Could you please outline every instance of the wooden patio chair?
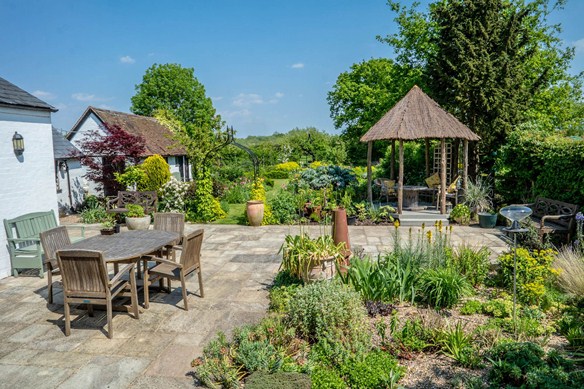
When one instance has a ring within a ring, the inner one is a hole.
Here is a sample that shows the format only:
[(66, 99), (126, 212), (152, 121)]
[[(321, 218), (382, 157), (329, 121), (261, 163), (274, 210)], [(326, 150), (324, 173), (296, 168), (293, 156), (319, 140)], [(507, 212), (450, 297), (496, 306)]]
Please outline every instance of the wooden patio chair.
[(389, 202), (389, 198), (390, 196), (394, 197), (396, 196), (395, 185), (395, 180), (391, 180), (386, 178), (378, 178), (374, 180), (374, 184), (380, 187), (380, 198), (384, 196), (386, 197), (386, 202)]
[(188, 311), (187, 292), (185, 281), (185, 277), (195, 272), (198, 274), (200, 297), (204, 297), (204, 293), (201, 270), (200, 257), (200, 253), (203, 239), (204, 229), (199, 229), (183, 237), (183, 250), (181, 251), (180, 262), (178, 263), (158, 257), (151, 257), (148, 259), (157, 263), (151, 270), (146, 266), (144, 275), (145, 301), (145, 308), (149, 308), (149, 295), (148, 286), (158, 280), (167, 279), (168, 285), (168, 291), (170, 294), (171, 286), (171, 280), (180, 280), (182, 289), (182, 295), (184, 302), (184, 309)]
[(57, 250), (62, 249), (71, 244), (71, 241), (68, 233), (66, 227), (61, 226), (40, 233), (40, 239), (44, 254), (44, 261), (46, 266), (48, 277), (48, 300), (49, 304), (53, 304), (53, 275), (60, 275), (60, 270), (56, 254)]
[(182, 250), (181, 241), (184, 234), (185, 216), (183, 213), (172, 213), (154, 213), (154, 220), (153, 229), (158, 230), (178, 233), (180, 238), (171, 245), (165, 246), (164, 251), (168, 260), (172, 254), (172, 258), (176, 263), (176, 255), (175, 250)]
[[(128, 264), (124, 267), (110, 279), (106, 262), (103, 257), (102, 252), (90, 250), (65, 250), (57, 250), (57, 256), (63, 284), (65, 320), (65, 335), (69, 337), (71, 328), (70, 309), (70, 304), (88, 304), (89, 315), (93, 314), (93, 304), (101, 304), (107, 306), (108, 338), (113, 338), (112, 313), (112, 301), (120, 292), (125, 291), (129, 287), (131, 294), (131, 302), (134, 318), (139, 318), (134, 264)], [(121, 278), (126, 273), (130, 274), (128, 280)]]

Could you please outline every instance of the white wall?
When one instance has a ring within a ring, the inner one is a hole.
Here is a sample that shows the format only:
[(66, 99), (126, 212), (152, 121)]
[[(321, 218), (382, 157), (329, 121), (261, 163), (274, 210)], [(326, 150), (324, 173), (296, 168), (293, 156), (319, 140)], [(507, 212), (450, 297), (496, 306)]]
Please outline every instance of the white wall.
[[(54, 178), (54, 163), (52, 143), (51, 112), (0, 107), (0, 219), (9, 219), (26, 213), (53, 210), (57, 216), (57, 203), (56, 186)], [(10, 262), (5, 231), (2, 227), (0, 234), (0, 279), (10, 275)], [(24, 137), (25, 149), (23, 154), (17, 157), (14, 153), (12, 143), (12, 137), (16, 131)]]
[[(91, 112), (79, 125), (78, 130), (70, 141), (72, 143), (79, 149), (80, 144), (83, 140), (86, 134), (93, 131), (98, 131), (99, 134), (106, 135), (101, 125), (101, 121)], [(79, 186), (76, 185), (79, 183), (81, 187), (87, 189), (88, 191), (87, 195), (103, 195), (103, 191), (98, 191), (96, 188), (97, 184), (92, 181), (85, 179), (83, 176), (87, 171), (85, 167), (77, 166), (70, 172), (72, 181), (71, 183), (72, 189)], [(76, 181), (74, 184), (73, 180), (74, 176)], [(83, 194), (78, 193), (78, 196)]]
[[(77, 159), (67, 159), (69, 177), (69, 181), (67, 177), (67, 171), (57, 170), (57, 179), (59, 183), (60, 190), (57, 194), (59, 207), (61, 213), (69, 213), (71, 207), (77, 210), (84, 200), (84, 187), (89, 189), (89, 182), (82, 176), (85, 174), (85, 170)], [(69, 189), (71, 192), (71, 196), (69, 196)]]

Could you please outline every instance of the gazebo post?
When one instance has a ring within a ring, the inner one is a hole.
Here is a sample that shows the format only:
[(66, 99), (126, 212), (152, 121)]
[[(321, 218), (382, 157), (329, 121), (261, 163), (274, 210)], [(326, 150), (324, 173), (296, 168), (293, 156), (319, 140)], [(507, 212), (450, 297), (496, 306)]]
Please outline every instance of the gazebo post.
[(372, 161), (372, 146), (373, 142), (369, 140), (368, 144), (367, 157), (367, 192), (369, 205), (373, 203), (372, 188), (372, 170), (371, 165)]
[(469, 159), (468, 161), (469, 141), (465, 138), (463, 143), (464, 145), (463, 167), (463, 180), (462, 185), (464, 193), (466, 193), (468, 184), (468, 165)]
[(404, 151), (403, 140), (399, 139), (399, 165), (398, 188), (398, 214), (402, 215), (403, 195), (404, 170)]
[(393, 180), (395, 179), (395, 139), (392, 139), (391, 144), (391, 150), (390, 169), (390, 179)]
[(446, 188), (447, 190), (446, 183), (446, 143), (445, 138), (441, 138), (441, 172), (440, 176), (441, 179), (440, 202), (441, 203), (440, 210), (441, 215), (446, 213)]
[(429, 177), (430, 175), (429, 155), (430, 146), (428, 137), (425, 140), (425, 161), (426, 177)]

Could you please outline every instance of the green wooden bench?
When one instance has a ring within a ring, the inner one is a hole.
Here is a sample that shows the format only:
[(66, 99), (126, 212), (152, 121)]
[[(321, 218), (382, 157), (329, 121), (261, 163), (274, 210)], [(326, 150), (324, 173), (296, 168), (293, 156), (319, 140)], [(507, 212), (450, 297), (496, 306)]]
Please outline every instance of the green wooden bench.
[[(39, 277), (44, 278), (43, 259), (43, 253), (40, 241), (39, 234), (44, 231), (57, 227), (57, 222), (53, 211), (38, 212), (22, 215), (13, 219), (4, 219), (4, 225), (6, 232), (8, 246), (11, 262), (12, 274), (17, 277), (20, 269), (39, 269)], [(81, 236), (84, 237), (84, 230), (81, 225)]]

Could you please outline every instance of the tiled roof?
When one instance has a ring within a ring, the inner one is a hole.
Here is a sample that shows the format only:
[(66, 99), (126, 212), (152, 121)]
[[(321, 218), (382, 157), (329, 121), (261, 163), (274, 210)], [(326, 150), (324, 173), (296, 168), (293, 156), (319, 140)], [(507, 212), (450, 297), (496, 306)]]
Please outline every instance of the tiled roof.
[(0, 105), (5, 105), (17, 107), (22, 107), (49, 110), (53, 112), (57, 112), (57, 109), (48, 104), (6, 80), (0, 77)]
[(91, 113), (93, 113), (104, 123), (112, 125), (117, 125), (129, 133), (135, 135), (143, 137), (145, 141), (146, 150), (145, 155), (151, 155), (158, 154), (164, 156), (177, 156), (186, 155), (184, 148), (178, 144), (172, 137), (172, 132), (155, 118), (102, 109), (96, 108), (90, 106), (69, 134), (69, 138), (73, 132), (77, 131), (78, 127), (85, 117)]
[(79, 150), (68, 140), (65, 137), (60, 131), (53, 127), (52, 130), (53, 147), (54, 153), (54, 159), (65, 159), (70, 157)]

